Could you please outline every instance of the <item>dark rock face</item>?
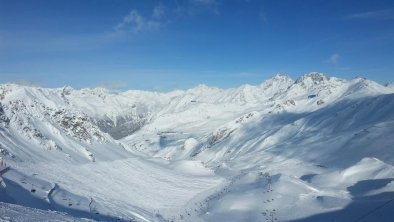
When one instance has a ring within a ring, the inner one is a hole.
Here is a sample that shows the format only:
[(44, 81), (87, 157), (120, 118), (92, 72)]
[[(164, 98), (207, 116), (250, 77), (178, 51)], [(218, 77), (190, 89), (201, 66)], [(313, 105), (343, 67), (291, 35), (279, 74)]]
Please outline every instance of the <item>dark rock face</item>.
[(132, 115), (134, 116), (122, 117), (117, 117), (115, 122), (109, 118), (97, 120), (95, 121), (100, 130), (107, 133), (112, 137), (115, 139), (120, 139), (132, 134), (133, 133), (141, 128), (147, 122), (147, 118), (144, 116), (136, 116)]
[(309, 80), (315, 84), (319, 84), (328, 80), (328, 77), (321, 73), (310, 73), (302, 76), (298, 79), (296, 80), (296, 84), (301, 84)]
[(51, 113), (52, 113), (51, 117), (70, 135), (82, 141), (89, 141), (94, 140), (104, 142), (105, 140), (97, 126), (92, 123), (86, 114), (82, 113), (72, 113), (67, 111), (63, 109), (64, 110), (56, 110), (58, 111), (52, 110)]
[(317, 105), (321, 105), (325, 103), (324, 100), (321, 99), (317, 101)]
[(6, 115), (4, 111), (2, 103), (0, 103), (0, 126), (3, 127), (8, 127), (10, 122), (10, 120)]

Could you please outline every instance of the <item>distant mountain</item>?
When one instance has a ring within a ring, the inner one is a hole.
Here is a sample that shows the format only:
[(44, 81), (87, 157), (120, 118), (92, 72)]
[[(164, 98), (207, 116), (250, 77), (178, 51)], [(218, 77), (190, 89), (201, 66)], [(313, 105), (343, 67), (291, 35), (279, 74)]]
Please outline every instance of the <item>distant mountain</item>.
[(385, 86), (392, 89), (393, 87), (394, 89), (394, 82), (388, 82), (390, 83), (386, 83)]
[[(7, 84), (0, 85), (0, 156), (11, 168), (0, 167), (0, 177), (5, 185), (0, 186), (0, 202), (6, 202), (9, 215), (16, 215), (13, 210), (31, 212), (31, 208), (23, 209), (10, 204), (65, 212), (73, 216), (104, 220), (169, 221), (271, 221), (273, 214), (280, 221), (314, 221), (328, 221), (332, 217), (345, 221), (353, 221), (369, 210), (379, 207), (394, 196), (393, 180), (394, 176), (394, 84), (381, 85), (363, 78), (345, 80), (314, 72), (303, 75), (296, 80), (284, 75), (276, 75), (258, 85), (243, 85), (237, 88), (223, 89), (202, 85), (191, 89), (162, 93), (131, 90), (123, 92), (117, 92), (102, 88), (76, 90), (68, 86), (54, 89)], [(378, 221), (390, 221), (393, 215), (382, 207)]]

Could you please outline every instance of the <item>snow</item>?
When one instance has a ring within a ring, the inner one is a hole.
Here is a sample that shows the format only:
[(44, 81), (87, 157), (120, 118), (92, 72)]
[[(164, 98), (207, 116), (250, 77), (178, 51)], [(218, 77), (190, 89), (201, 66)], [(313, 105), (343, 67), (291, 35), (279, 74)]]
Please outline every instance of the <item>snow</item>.
[(77, 218), (67, 215), (67, 214), (54, 211), (45, 210), (41, 210), (34, 208), (23, 207), (19, 205), (4, 203), (0, 202), (0, 221), (3, 222), (19, 221), (20, 222), (38, 221), (65, 222), (85, 222), (94, 221), (87, 219), (81, 218)]
[(214, 173), (214, 172), (208, 168), (204, 166), (202, 162), (198, 161), (182, 160), (178, 160), (180, 161), (176, 161), (171, 164), (171, 168), (175, 170), (180, 172), (184, 172), (189, 173), (195, 175), (201, 175), (206, 176), (215, 174)]
[(100, 88), (79, 90), (68, 87), (53, 89), (6, 84), (0, 85), (0, 155), (9, 168), (0, 167), (0, 221), (29, 221), (28, 214), (35, 221), (71, 221), (76, 220), (133, 221), (332, 221), (332, 217), (340, 221), (389, 221), (394, 215), (390, 210), (394, 205), (394, 137), (394, 88), (361, 78), (345, 80), (315, 72), (306, 74), (295, 80), (285, 75), (276, 75), (256, 86), (246, 84), (237, 88), (223, 89), (202, 85), (190, 89), (164, 93), (137, 91), (118, 92)]

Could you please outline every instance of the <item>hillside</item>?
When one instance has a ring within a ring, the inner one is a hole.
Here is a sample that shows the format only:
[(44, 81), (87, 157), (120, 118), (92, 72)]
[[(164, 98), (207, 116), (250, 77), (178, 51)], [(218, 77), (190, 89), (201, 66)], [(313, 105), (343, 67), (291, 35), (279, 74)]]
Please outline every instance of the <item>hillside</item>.
[(384, 86), (370, 80), (359, 78), (347, 80), (327, 76), (320, 73), (308, 73), (295, 80), (285, 75), (276, 75), (258, 85), (243, 85), (237, 88), (223, 89), (201, 85), (191, 89), (162, 93), (131, 90), (122, 92), (100, 88), (79, 90), (67, 87), (53, 89), (9, 84), (0, 84), (0, 155), (9, 168), (1, 168), (0, 202), (2, 214), (11, 216), (0, 217), (0, 221), (13, 217), (18, 221), (24, 221), (23, 214), (35, 215), (37, 221), (49, 209), (62, 220), (70, 220), (74, 217), (110, 221), (334, 221), (390, 221), (394, 214), (391, 210), (394, 205), (394, 90), (391, 84)]

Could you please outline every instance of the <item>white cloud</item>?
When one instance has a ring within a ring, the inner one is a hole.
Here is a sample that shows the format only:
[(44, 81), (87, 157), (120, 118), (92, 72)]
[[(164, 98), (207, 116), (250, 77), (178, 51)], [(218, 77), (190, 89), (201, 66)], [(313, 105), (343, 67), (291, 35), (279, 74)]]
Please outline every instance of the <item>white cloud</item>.
[(325, 61), (332, 64), (336, 64), (338, 63), (340, 59), (340, 55), (336, 53), (333, 54)]
[(386, 9), (382, 10), (370, 11), (358, 13), (347, 15), (346, 18), (351, 19), (365, 19), (384, 20), (389, 20), (394, 19), (394, 9)]
[(131, 10), (123, 19), (121, 22), (114, 26), (114, 30), (118, 32), (128, 32), (137, 33), (156, 30), (169, 23), (175, 20), (180, 19), (185, 16), (194, 16), (202, 13), (207, 11), (215, 14), (219, 14), (218, 5), (219, 7), (218, 0), (190, 0), (182, 2), (174, 2), (177, 4), (173, 5), (169, 4), (165, 5), (161, 4), (156, 5), (149, 14), (145, 14), (135, 9)]
[(166, 8), (162, 5), (158, 5), (154, 7), (152, 14), (152, 18), (159, 19), (164, 17), (166, 13)]
[(128, 15), (124, 17), (122, 22), (118, 24), (114, 27), (116, 31), (130, 31), (135, 33), (154, 30), (158, 29), (161, 25), (162, 24), (161, 20), (159, 20), (164, 14), (164, 10), (156, 7), (154, 9), (151, 17), (145, 17), (140, 14), (137, 10), (131, 10)]

